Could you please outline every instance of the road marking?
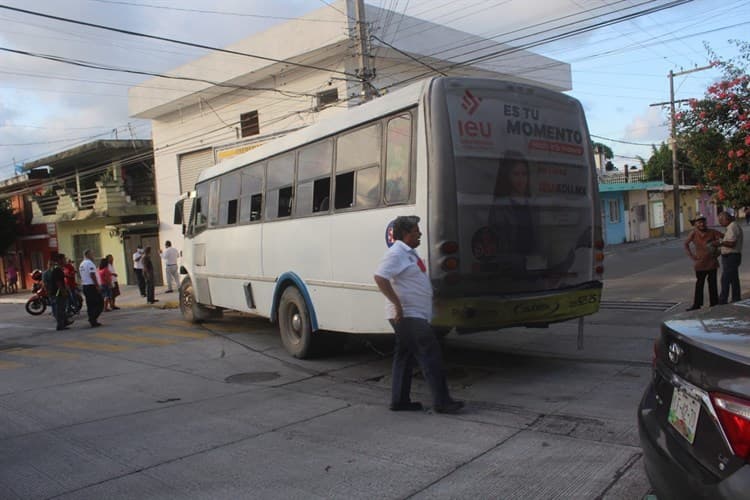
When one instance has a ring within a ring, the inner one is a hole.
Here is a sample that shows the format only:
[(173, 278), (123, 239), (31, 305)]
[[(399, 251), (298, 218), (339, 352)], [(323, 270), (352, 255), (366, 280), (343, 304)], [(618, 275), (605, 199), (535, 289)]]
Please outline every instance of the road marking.
[(1, 361), (0, 359), (0, 370), (5, 369), (11, 369), (18, 368), (24, 366), (26, 366), (21, 363), (20, 363), (9, 361)]
[(138, 332), (179, 337), (187, 338), (200, 339), (210, 337), (211, 335), (207, 333), (184, 331), (179, 331), (172, 329), (160, 327), (138, 327), (133, 329)]
[(122, 341), (158, 345), (167, 345), (175, 343), (177, 340), (158, 338), (128, 334), (122, 334), (103, 332), (89, 335), (89, 336), (109, 340)]
[(118, 345), (95, 343), (79, 341), (67, 341), (59, 343), (62, 346), (75, 349), (109, 352), (121, 352), (131, 350), (131, 346)]
[(28, 348), (24, 349), (14, 349), (3, 351), (4, 353), (21, 356), (44, 359), (77, 359), (80, 355), (73, 353), (35, 348)]

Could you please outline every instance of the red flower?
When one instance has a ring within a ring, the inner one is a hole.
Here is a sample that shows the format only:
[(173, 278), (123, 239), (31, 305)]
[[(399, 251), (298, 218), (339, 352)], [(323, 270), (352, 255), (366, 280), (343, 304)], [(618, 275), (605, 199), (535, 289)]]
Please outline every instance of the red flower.
[(706, 117), (706, 113), (704, 112), (700, 112), (699, 114), (699, 118), (701, 119), (705, 119)]
[(735, 152), (734, 150), (730, 150), (729, 152), (728, 150), (728, 157), (730, 158), (734, 158), (735, 156)]
[(749, 135), (745, 137), (744, 141), (745, 145), (750, 146), (750, 135)]
[(745, 151), (741, 149), (738, 149), (736, 152), (737, 159), (738, 158), (742, 158), (740, 157), (744, 156)]

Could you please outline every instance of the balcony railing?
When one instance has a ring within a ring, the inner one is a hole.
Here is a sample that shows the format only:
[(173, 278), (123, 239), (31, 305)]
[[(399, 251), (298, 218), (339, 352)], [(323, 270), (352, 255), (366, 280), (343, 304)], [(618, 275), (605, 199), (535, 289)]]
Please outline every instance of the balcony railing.
[(646, 182), (647, 180), (645, 173), (642, 171), (638, 171), (634, 172), (629, 172), (627, 175), (623, 173), (618, 173), (606, 175), (599, 175), (599, 183), (602, 184), (628, 183), (631, 182)]

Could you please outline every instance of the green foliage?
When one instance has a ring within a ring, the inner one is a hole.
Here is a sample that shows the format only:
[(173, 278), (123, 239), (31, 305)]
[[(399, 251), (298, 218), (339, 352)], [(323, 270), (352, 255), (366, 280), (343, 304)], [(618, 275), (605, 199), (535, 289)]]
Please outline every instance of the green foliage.
[[(652, 145), (652, 154), (649, 159), (645, 162), (641, 159), (643, 166), (644, 172), (648, 181), (663, 181), (668, 184), (672, 184), (673, 174), (673, 167), (672, 152), (667, 143), (661, 143), (658, 148)], [(678, 165), (684, 174), (685, 183), (691, 185), (700, 182), (700, 174), (696, 172), (685, 150), (683, 149), (678, 149)], [(682, 177), (678, 180), (682, 183)]]
[(614, 155), (612, 149), (606, 145), (603, 144), (598, 142), (593, 142), (592, 145), (594, 148), (595, 153), (598, 149), (599, 148), (603, 151), (605, 160), (609, 160), (613, 159)]
[(713, 190), (715, 198), (721, 203), (732, 206), (750, 206), (750, 87), (750, 76), (746, 73), (750, 59), (750, 44), (743, 42), (735, 42), (740, 52), (740, 56), (727, 60), (720, 60), (714, 56), (714, 65), (722, 69), (723, 75), (722, 80), (710, 86), (702, 99), (691, 100), (689, 109), (675, 116), (678, 133), (678, 145), (680, 149), (686, 151), (689, 159), (695, 167), (700, 181)]
[(17, 234), (17, 219), (12, 210), (9, 200), (0, 200), (0, 255), (5, 253), (15, 241)]

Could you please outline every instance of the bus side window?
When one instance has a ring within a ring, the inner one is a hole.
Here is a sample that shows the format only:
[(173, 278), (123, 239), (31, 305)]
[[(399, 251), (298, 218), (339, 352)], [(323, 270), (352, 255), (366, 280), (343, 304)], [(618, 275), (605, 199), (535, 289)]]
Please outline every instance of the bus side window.
[(188, 234), (195, 235), (206, 229), (207, 225), (207, 210), (208, 188), (208, 184), (203, 184), (196, 187), (196, 197), (193, 202), (190, 219), (191, 221), (191, 226), (188, 231)]
[(220, 179), (210, 181), (209, 185), (208, 202), (208, 223), (210, 227), (216, 227), (219, 223), (219, 193)]
[(222, 177), (221, 182), (219, 216), (219, 224), (224, 225), (236, 224), (238, 217), (238, 202), (240, 195), (240, 190), (241, 186), (239, 173), (232, 173)]
[(410, 190), (410, 175), (411, 153), (412, 126), (410, 113), (390, 119), (387, 126), (385, 199), (388, 204), (402, 203), (408, 201)]
[(306, 147), (299, 151), (297, 175), (297, 198), (295, 212), (295, 216), (301, 216), (328, 211), (328, 199), (330, 195), (330, 182), (333, 148), (331, 140), (325, 140)]
[(265, 168), (265, 164), (259, 164), (244, 168), (240, 173), (241, 183), (240, 213), (239, 218), (240, 222), (253, 222), (261, 219), (262, 212), (263, 184)]
[[(379, 197), (379, 181), (382, 135), (382, 127), (379, 122), (369, 126), (341, 136), (337, 140), (336, 179), (334, 209), (344, 209), (352, 207), (364, 208), (377, 206)], [(373, 177), (378, 179), (373, 187)]]
[(268, 167), (266, 193), (266, 220), (273, 220), (279, 218), (291, 216), (294, 196), (293, 183), (294, 181), (295, 153), (288, 153), (268, 161)]

